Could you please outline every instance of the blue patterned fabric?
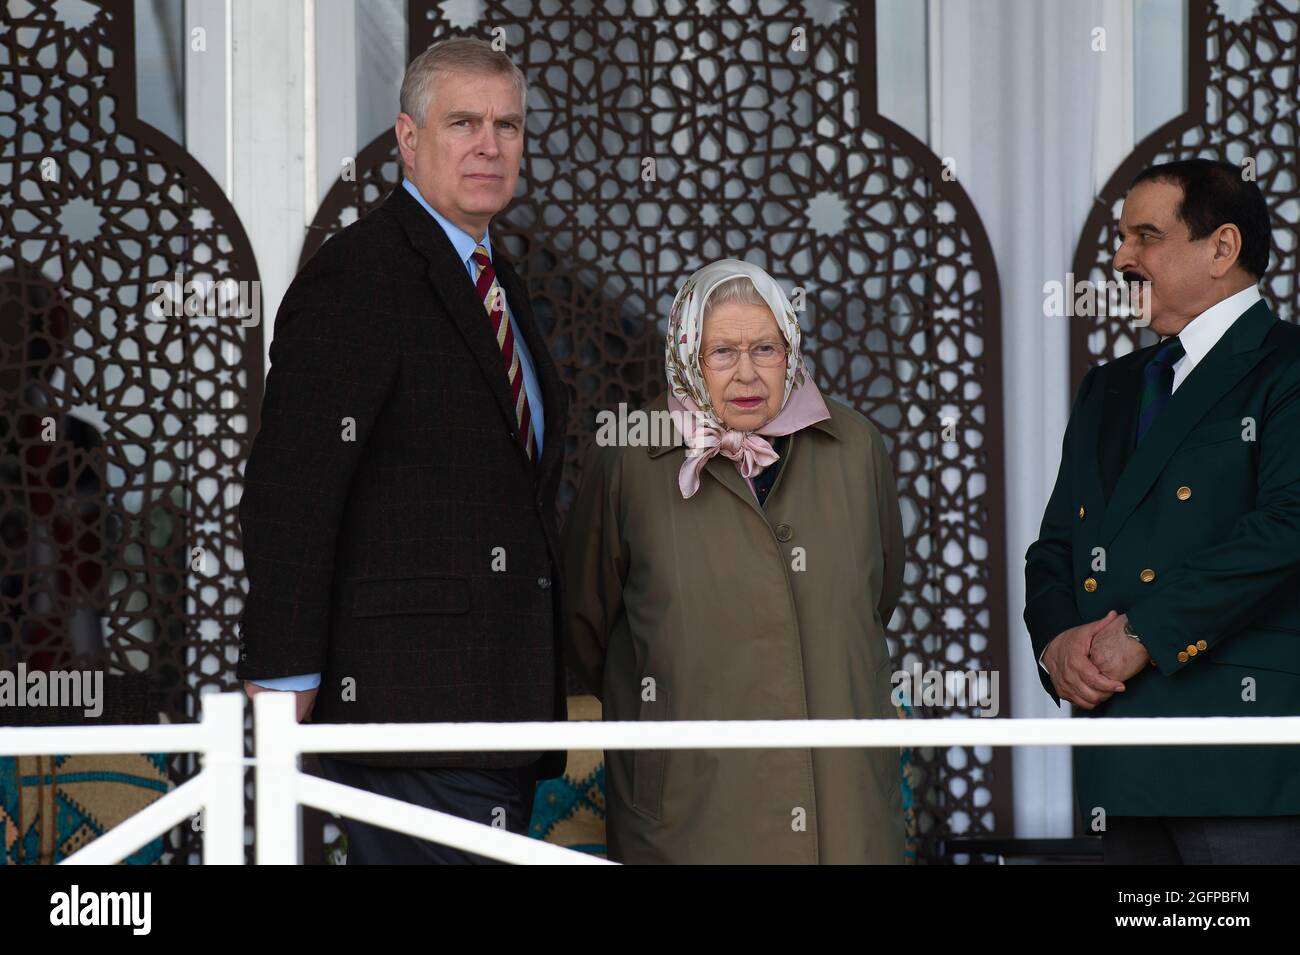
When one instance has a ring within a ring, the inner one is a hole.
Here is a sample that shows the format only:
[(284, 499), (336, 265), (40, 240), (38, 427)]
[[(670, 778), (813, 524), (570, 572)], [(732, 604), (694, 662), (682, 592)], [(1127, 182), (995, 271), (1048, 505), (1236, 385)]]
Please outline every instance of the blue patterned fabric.
[(536, 791), (530, 833), (533, 837), (556, 843), (573, 850), (604, 856), (608, 852), (604, 834), (605, 814), (604, 785), (604, 766), (603, 761), (595, 771), (588, 773), (581, 780), (567, 776), (540, 782)]
[[(0, 757), (0, 861), (4, 864), (53, 864), (61, 861), (159, 798), (170, 789), (165, 754), (80, 755), (25, 757)], [(123, 860), (127, 864), (154, 864), (161, 858), (164, 838), (160, 836)]]

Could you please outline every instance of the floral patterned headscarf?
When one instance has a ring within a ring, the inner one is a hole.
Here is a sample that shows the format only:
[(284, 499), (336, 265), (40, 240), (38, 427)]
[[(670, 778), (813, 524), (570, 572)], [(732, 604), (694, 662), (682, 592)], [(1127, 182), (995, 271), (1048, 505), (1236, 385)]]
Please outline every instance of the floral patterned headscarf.
[[(670, 410), (687, 413), (681, 415), (688, 452), (678, 480), (684, 498), (689, 498), (699, 489), (700, 473), (710, 457), (720, 453), (734, 461), (743, 478), (750, 480), (780, 458), (765, 437), (782, 436), (831, 417), (819, 391), (805, 368), (801, 352), (801, 330), (792, 306), (776, 281), (761, 268), (738, 259), (723, 259), (701, 268), (689, 277), (677, 294), (670, 311), (665, 354)], [(709, 295), (722, 283), (740, 277), (748, 278), (770, 308), (788, 348), (782, 406), (777, 415), (753, 431), (743, 432), (726, 427), (714, 408), (699, 364), (705, 309)]]

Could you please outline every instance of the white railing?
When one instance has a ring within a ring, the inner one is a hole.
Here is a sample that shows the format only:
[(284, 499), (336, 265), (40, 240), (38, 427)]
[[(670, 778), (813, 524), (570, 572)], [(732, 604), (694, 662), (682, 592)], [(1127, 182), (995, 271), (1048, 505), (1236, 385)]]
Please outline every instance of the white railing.
[(0, 728), (0, 756), (97, 753), (198, 752), (203, 763), (200, 773), (64, 860), (64, 864), (114, 864), (179, 823), (202, 811), (205, 824), (203, 856), (204, 864), (243, 864), (244, 795), (244, 713), (242, 693), (204, 695), (201, 721), (195, 724)]
[(243, 760), (243, 694), (205, 694), (202, 721), (198, 724), (154, 726), (0, 728), (0, 755), (34, 755), (55, 753), (198, 752), (203, 760), (201, 773), (65, 860), (69, 863), (114, 863), (202, 808), (205, 812), (203, 863), (243, 863), (243, 767), (247, 761), (255, 765), (257, 863), (290, 865), (299, 861), (298, 806), (305, 805), (503, 861), (518, 863), (606, 864), (605, 860), (479, 823), (307, 775), (298, 768), (303, 753), (674, 749), (876, 747), (1300, 744), (1300, 717), (1073, 719), (943, 719), (366, 724), (297, 724), (294, 697), (288, 693), (260, 693), (254, 698), (255, 758)]

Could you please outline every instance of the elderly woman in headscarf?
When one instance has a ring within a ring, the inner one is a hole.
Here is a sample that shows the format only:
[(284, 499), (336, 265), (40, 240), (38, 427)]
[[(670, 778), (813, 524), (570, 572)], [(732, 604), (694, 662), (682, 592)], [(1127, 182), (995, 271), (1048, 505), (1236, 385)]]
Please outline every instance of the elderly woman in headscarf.
[[(683, 284), (670, 310), (666, 352), (668, 390), (645, 410), (679, 412), (683, 441), (647, 447), (592, 447), (565, 530), (566, 614), (571, 664), (602, 701), (605, 720), (736, 720), (892, 718), (891, 663), (883, 630), (900, 595), (904, 563), (901, 520), (887, 452), (878, 430), (854, 409), (821, 395), (801, 360), (799, 323), (782, 289), (765, 270), (727, 258), (700, 269)], [(631, 863), (902, 863), (904, 838), (899, 751), (891, 748), (821, 748), (817, 749), (613, 750), (606, 752), (607, 834), (610, 859)]]

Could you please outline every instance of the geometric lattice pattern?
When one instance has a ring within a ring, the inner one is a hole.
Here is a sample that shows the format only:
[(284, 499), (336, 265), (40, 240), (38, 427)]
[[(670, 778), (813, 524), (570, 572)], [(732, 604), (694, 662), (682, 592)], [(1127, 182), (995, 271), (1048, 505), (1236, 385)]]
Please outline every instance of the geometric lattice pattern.
[[(1006, 641), (998, 292), (990, 247), (966, 194), (922, 143), (876, 113), (874, 5), (825, 2), (656, 4), (409, 2), (410, 55), (449, 35), (500, 36), (529, 81), (525, 159), (516, 201), (493, 221), (492, 234), (518, 268), (571, 395), (562, 508), (576, 493), (577, 467), (601, 409), (642, 405), (665, 388), (662, 339), (672, 298), (689, 273), (713, 259), (734, 255), (763, 266), (791, 293), (803, 289), (805, 347), (820, 387), (870, 416), (886, 436), (898, 478), (909, 551), (905, 593), (891, 630), (897, 662), (932, 668), (1006, 670)], [(943, 834), (982, 835), (1009, 825), (1010, 763), (1007, 753), (956, 749), (913, 754), (923, 859)], [(329, 234), (368, 213), (401, 179), (395, 140), (386, 132), (358, 155), (355, 180), (337, 182), (319, 211), (302, 258), (309, 258)]]
[[(4, 443), (0, 519), (3, 523), (3, 591), (0, 601), (0, 666), (104, 668), (110, 705), (114, 680), (144, 679), (153, 691), (152, 719), (193, 720), (203, 691), (234, 689), (235, 627), (244, 594), (236, 507), (242, 466), (256, 422), (263, 380), (257, 275), (249, 244), (221, 190), (194, 159), (136, 116), (133, 9), (130, 3), (91, 4), (77, 0), (15, 0), (0, 23), (0, 343), (4, 358), (0, 438)], [(190, 858), (198, 835), (185, 825), (172, 832), (169, 857)], [(181, 782), (192, 770), (189, 755), (172, 755), (172, 779)]]
[[(1223, 159), (1245, 169), (1244, 160), (1253, 158), (1257, 183), (1268, 205), (1273, 233), (1272, 256), (1260, 291), (1282, 320), (1300, 320), (1300, 266), (1296, 257), (1300, 238), (1300, 76), (1300, 0), (1190, 0), (1188, 12), (1188, 110), (1145, 138), (1110, 178), (1081, 233), (1074, 264), (1075, 279), (1098, 281), (1114, 278), (1112, 258), (1120, 240), (1117, 225), (1127, 187), (1137, 173), (1153, 164), (1195, 157)], [(1157, 341), (1155, 333), (1118, 317), (1077, 321), (1071, 331), (1071, 363), (1075, 389), (1089, 368)]]

